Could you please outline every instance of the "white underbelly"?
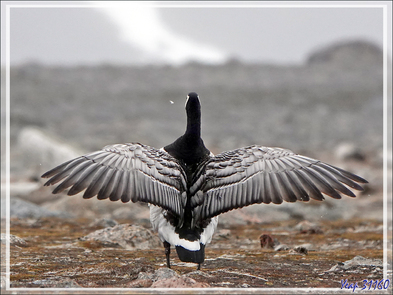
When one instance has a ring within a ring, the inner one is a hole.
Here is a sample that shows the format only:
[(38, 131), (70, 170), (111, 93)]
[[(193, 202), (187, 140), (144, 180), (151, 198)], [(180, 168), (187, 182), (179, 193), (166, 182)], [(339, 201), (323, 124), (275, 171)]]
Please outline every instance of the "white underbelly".
[(163, 214), (166, 210), (160, 207), (149, 204), (150, 210), (150, 220), (154, 231), (158, 232), (161, 241), (165, 241), (169, 243), (173, 246), (181, 246), (187, 249), (192, 251), (196, 251), (200, 250), (200, 243), (205, 245), (211, 242), (212, 237), (215, 230), (217, 226), (218, 220), (217, 216), (211, 219), (210, 223), (203, 231), (199, 240), (191, 241), (184, 239), (180, 238), (178, 234), (175, 231), (175, 227), (170, 224), (166, 219)]

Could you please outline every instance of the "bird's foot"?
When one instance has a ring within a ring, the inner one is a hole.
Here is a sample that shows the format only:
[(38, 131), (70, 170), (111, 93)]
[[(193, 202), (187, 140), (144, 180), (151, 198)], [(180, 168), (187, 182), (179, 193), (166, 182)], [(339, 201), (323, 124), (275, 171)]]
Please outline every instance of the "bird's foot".
[(164, 241), (163, 245), (164, 244), (166, 259), (168, 269), (169, 268), (171, 268), (170, 263), (170, 244), (168, 242)]

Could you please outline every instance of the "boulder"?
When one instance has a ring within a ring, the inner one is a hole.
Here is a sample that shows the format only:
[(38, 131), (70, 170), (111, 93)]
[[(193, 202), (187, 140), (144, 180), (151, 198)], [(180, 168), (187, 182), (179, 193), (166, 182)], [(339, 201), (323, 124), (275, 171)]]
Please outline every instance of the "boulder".
[(84, 154), (84, 152), (78, 150), (70, 145), (52, 137), (37, 128), (28, 126), (20, 131), (17, 141), (17, 145), (20, 155), (18, 161), (21, 166), (26, 177), (37, 179), (46, 171), (55, 167), (70, 159), (75, 158)]
[(100, 244), (105, 247), (118, 247), (123, 248), (129, 250), (141, 250), (162, 247), (162, 243), (158, 236), (154, 234), (151, 230), (135, 225), (124, 224), (120, 224), (112, 227), (109, 227), (95, 231), (86, 236), (78, 239), (81, 241), (92, 241)]
[(344, 263), (341, 262), (331, 268), (328, 272), (343, 271), (345, 271), (351, 268), (368, 267), (376, 268), (375, 267), (383, 268), (383, 261), (380, 259), (365, 258), (361, 256), (355, 256), (353, 259), (345, 261)]
[(342, 67), (375, 65), (376, 64), (382, 66), (383, 58), (383, 52), (381, 48), (373, 43), (365, 41), (356, 40), (354, 41), (348, 41), (335, 43), (331, 45), (315, 51), (309, 55), (307, 62), (309, 64), (326, 64), (328, 63), (341, 66)]
[[(64, 212), (52, 211), (27, 201), (20, 199), (16, 197), (12, 197), (10, 200), (10, 217), (23, 218), (32, 218), (55, 217), (61, 217), (66, 218), (71, 216)], [(2, 204), (2, 208), (6, 208), (5, 204), (5, 200), (3, 197), (1, 200)]]

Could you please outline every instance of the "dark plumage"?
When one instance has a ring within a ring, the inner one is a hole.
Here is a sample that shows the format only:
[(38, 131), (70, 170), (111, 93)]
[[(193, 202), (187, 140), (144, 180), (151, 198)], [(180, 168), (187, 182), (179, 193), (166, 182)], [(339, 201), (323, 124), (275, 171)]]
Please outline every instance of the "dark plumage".
[(119, 144), (107, 146), (101, 150), (71, 160), (43, 174), (42, 178), (50, 178), (44, 185), (60, 184), (52, 191), (58, 193), (69, 188), (68, 195), (73, 195), (85, 190), (82, 198), (91, 198), (97, 195), (97, 199), (105, 199), (149, 203), (152, 226), (157, 231), (164, 245), (169, 268), (170, 246), (175, 246), (179, 257), (182, 261), (198, 263), (198, 270), (204, 259), (204, 249), (206, 244), (210, 242), (218, 221), (218, 215), (224, 212), (256, 203), (276, 203), (315, 200), (323, 200), (326, 195), (340, 200), (342, 194), (355, 198), (354, 193), (349, 189), (364, 190), (358, 183), (368, 183), (365, 179), (336, 167), (280, 148), (272, 148), (255, 145), (221, 153), (215, 156), (206, 148), (201, 137), (201, 108), (198, 95), (192, 91), (187, 97), (186, 107), (187, 117), (187, 128), (185, 134), (161, 150), (138, 143)]

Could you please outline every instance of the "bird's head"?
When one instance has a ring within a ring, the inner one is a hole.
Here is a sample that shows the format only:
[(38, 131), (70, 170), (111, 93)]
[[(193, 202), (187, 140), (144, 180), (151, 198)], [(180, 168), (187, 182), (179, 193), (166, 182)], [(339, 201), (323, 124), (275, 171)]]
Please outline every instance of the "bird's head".
[(191, 116), (196, 113), (199, 113), (200, 111), (200, 103), (198, 94), (194, 92), (190, 92), (187, 96), (185, 107), (188, 115)]

